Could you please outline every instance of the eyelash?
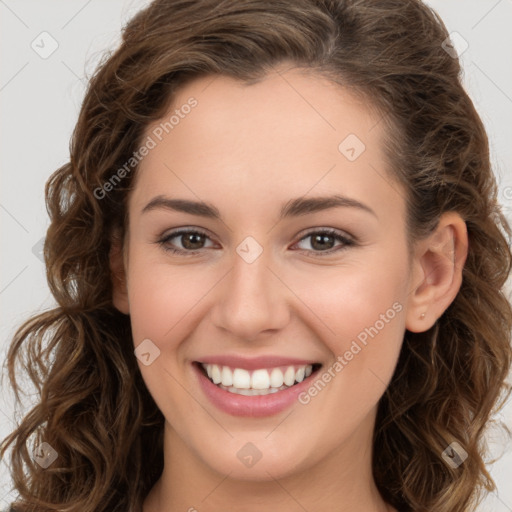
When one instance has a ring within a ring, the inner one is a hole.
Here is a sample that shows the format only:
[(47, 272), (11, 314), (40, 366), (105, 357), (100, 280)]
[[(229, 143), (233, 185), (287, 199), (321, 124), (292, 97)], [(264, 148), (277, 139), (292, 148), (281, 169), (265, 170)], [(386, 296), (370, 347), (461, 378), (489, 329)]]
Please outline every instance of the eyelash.
[[(336, 230), (329, 228), (308, 231), (297, 243), (302, 241), (313, 235), (317, 235), (319, 234), (332, 236), (344, 244), (340, 247), (330, 249), (326, 251), (322, 251), (302, 250), (303, 252), (310, 253), (321, 256), (328, 255), (344, 250), (349, 247), (357, 245), (354, 240), (342, 235)], [(166, 235), (157, 241), (157, 242), (164, 250), (175, 254), (191, 256), (199, 253), (203, 249), (193, 250), (183, 250), (170, 247), (168, 244), (170, 240), (184, 234), (197, 234), (209, 238), (208, 234), (198, 229), (178, 229)]]

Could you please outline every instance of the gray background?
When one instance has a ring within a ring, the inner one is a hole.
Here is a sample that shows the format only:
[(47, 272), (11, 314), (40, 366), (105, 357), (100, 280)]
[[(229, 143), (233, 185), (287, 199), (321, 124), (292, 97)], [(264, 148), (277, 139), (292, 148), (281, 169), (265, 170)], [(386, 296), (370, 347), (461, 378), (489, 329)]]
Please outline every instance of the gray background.
[[(53, 302), (46, 283), (43, 262), (39, 259), (40, 242), (48, 225), (44, 201), (44, 185), (51, 172), (67, 161), (69, 140), (83, 96), (86, 79), (93, 71), (103, 51), (117, 47), (121, 26), (149, 0), (0, 0), (0, 54), (1, 150), (0, 225), (1, 262), (0, 289), (0, 347), (2, 361), (14, 329), (32, 313), (52, 306)], [(438, 11), (450, 31), (457, 31), (469, 45), (460, 58), (465, 71), (465, 85), (486, 125), (490, 139), (493, 164), (500, 186), (500, 200), (512, 220), (512, 78), (512, 0), (431, 0), (426, 2)], [(512, 445), (499, 430), (490, 430), (488, 438), (494, 456), (504, 455), (489, 469), (499, 488), (477, 509), (482, 512), (512, 512)], [(13, 404), (4, 380), (0, 399), (0, 439), (13, 429)], [(0, 509), (15, 498), (3, 460), (0, 466)], [(512, 430), (512, 401), (496, 419), (505, 422)], [(59, 45), (50, 56), (43, 54), (52, 50), (52, 45)]]

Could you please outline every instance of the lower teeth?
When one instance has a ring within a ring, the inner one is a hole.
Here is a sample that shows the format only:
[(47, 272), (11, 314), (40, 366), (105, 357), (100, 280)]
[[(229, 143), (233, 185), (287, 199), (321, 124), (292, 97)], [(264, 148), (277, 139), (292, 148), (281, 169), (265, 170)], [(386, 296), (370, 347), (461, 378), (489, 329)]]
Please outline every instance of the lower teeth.
[(288, 386), (284, 385), (278, 388), (260, 389), (262, 390), (256, 389), (240, 389), (232, 386), (228, 387), (224, 386), (221, 384), (217, 384), (217, 386), (226, 391), (237, 394), (248, 396), (265, 395), (273, 393), (287, 389), (293, 386)]

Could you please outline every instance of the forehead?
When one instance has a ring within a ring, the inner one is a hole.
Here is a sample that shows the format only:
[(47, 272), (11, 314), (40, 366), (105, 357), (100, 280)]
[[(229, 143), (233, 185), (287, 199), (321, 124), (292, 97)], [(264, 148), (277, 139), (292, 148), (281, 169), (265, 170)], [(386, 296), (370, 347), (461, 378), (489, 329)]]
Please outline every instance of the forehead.
[(360, 198), (380, 191), (390, 200), (399, 201), (398, 185), (387, 172), (387, 164), (382, 150), (383, 126), (377, 113), (359, 97), (313, 73), (294, 69), (276, 70), (257, 82), (249, 85), (225, 76), (209, 76), (194, 80), (178, 91), (164, 117), (146, 128), (145, 136), (154, 140), (154, 146), (140, 163), (133, 201), (159, 194), (206, 197), (225, 202), (229, 196), (256, 205), (269, 200), (290, 197), (340, 192)]

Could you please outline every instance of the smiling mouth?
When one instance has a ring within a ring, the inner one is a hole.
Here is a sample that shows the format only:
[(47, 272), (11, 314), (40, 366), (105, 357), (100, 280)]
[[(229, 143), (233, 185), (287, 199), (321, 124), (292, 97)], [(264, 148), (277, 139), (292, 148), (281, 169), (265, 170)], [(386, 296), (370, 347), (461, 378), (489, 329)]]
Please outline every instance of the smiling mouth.
[(263, 368), (250, 371), (242, 368), (233, 368), (228, 366), (196, 362), (194, 363), (205, 377), (218, 387), (231, 393), (247, 396), (253, 396), (266, 395), (288, 389), (302, 382), (318, 372), (322, 365), (319, 362), (311, 365), (290, 365), (271, 368)]

